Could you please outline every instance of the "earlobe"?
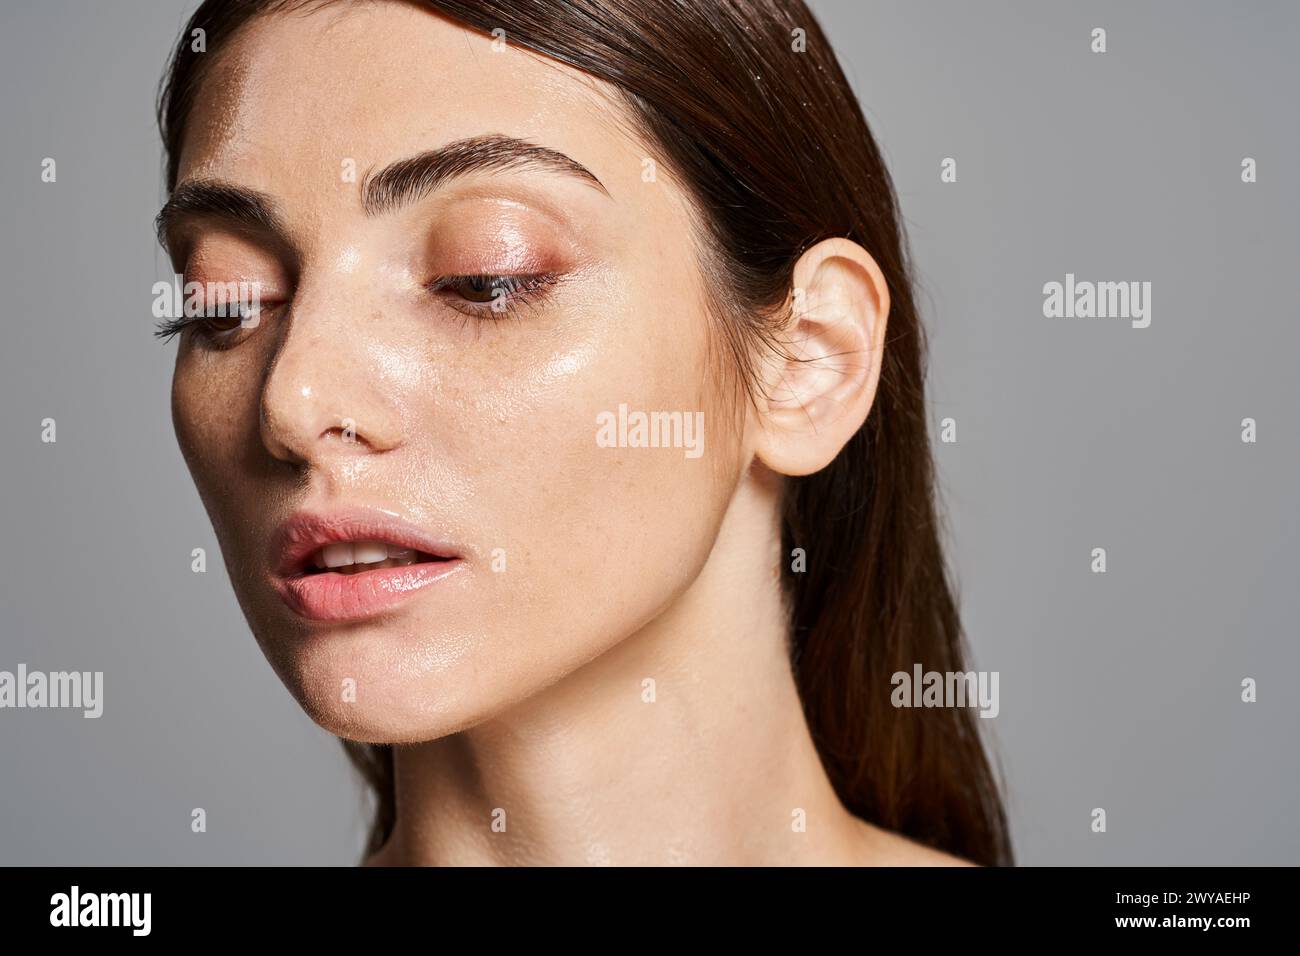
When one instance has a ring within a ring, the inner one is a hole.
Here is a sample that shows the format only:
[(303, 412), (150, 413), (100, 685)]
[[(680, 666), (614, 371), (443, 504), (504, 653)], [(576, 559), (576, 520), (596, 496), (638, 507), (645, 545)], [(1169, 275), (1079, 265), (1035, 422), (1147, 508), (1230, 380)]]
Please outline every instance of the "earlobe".
[(865, 421), (879, 380), (890, 296), (881, 268), (861, 245), (838, 237), (818, 243), (801, 256), (793, 271), (789, 320), (783, 334), (784, 350), (768, 358), (756, 449), (757, 458), (777, 473), (793, 476), (811, 474), (827, 466)]

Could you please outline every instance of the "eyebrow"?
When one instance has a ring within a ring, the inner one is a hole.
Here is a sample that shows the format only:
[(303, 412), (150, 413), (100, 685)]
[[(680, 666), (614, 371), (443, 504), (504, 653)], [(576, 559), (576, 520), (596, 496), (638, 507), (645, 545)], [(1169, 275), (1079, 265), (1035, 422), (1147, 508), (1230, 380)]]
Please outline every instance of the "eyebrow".
[(286, 234), (274, 203), (268, 196), (246, 188), (218, 181), (196, 180), (181, 185), (174, 191), (155, 218), (155, 228), (159, 242), (165, 250), (169, 248), (168, 238), (181, 221), (193, 217), (214, 217), (283, 238)]
[[(608, 190), (589, 169), (562, 152), (504, 135), (486, 135), (458, 140), (392, 164), (365, 176), (361, 186), (362, 207), (368, 216), (377, 216), (419, 201), (451, 180), (474, 172), (532, 168), (561, 173), (581, 180), (608, 197)], [(273, 235), (287, 243), (287, 234), (272, 198), (262, 193), (229, 183), (212, 180), (194, 180), (177, 187), (155, 218), (155, 229), (161, 246), (168, 249), (168, 238), (185, 218), (211, 217)]]
[(590, 170), (562, 152), (503, 135), (487, 135), (458, 140), (410, 158), (392, 163), (379, 172), (365, 175), (361, 189), (363, 207), (368, 215), (379, 215), (418, 201), (454, 178), (481, 171), (536, 168), (571, 176), (585, 182), (608, 197), (608, 190)]

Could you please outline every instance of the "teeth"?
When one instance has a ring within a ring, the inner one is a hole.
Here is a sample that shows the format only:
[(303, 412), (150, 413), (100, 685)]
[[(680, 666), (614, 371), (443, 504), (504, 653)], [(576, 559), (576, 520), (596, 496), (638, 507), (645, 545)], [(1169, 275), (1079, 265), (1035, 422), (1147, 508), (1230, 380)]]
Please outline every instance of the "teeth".
[(312, 556), (314, 568), (335, 570), (372, 565), (394, 566), (415, 563), (417, 552), (411, 549), (376, 541), (360, 541), (356, 542), (337, 542), (326, 546)]
[(381, 562), (389, 557), (386, 544), (377, 542), (358, 542), (353, 547), (353, 563), (365, 564)]
[(324, 565), (328, 568), (336, 568), (346, 566), (354, 563), (353, 550), (353, 544), (346, 542), (329, 544), (322, 550), (322, 558)]

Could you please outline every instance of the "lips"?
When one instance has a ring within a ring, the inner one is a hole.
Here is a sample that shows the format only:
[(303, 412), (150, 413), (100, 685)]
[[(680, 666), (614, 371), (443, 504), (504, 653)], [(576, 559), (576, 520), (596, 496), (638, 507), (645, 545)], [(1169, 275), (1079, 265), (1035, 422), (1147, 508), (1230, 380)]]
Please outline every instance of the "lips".
[(421, 590), (467, 568), (459, 548), (387, 512), (368, 509), (349, 509), (324, 513), (300, 512), (282, 524), (272, 536), (270, 555), (273, 585), (289, 608), (304, 619), (319, 621), (343, 621), (364, 619), (394, 609)]

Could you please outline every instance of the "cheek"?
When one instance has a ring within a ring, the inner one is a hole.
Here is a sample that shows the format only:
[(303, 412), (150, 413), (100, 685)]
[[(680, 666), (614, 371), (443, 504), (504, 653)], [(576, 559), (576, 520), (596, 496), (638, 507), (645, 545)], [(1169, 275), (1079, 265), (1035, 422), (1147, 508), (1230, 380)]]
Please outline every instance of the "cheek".
[(240, 457), (248, 446), (250, 422), (256, 429), (257, 413), (256, 372), (241, 362), (214, 363), (207, 355), (181, 350), (173, 376), (171, 403), (173, 425), (179, 447), (200, 495), (208, 509), (219, 534), (226, 517), (227, 502), (249, 500), (250, 496), (236, 493), (244, 471), (240, 466)]
[[(473, 462), (474, 509), (482, 527), (506, 554), (508, 572), (490, 583), (501, 590), (500, 613), (509, 616), (528, 613), (531, 625), (571, 639), (591, 628), (593, 640), (621, 637), (642, 624), (691, 581), (707, 556), (739, 472), (737, 448), (727, 429), (720, 429), (707, 372), (707, 326), (704, 317), (668, 304), (637, 308), (630, 297), (613, 308), (605, 297), (599, 314), (574, 325), (585, 331), (558, 344), (549, 334), (520, 327), (501, 330), (473, 380), (465, 368), (465, 389), (474, 388), (474, 399), (458, 403), (459, 412), (473, 422), (462, 450)], [(638, 447), (635, 416), (663, 412), (682, 426), (660, 437), (676, 439), (676, 447)], [(450, 371), (443, 382), (451, 393), (461, 392)]]

